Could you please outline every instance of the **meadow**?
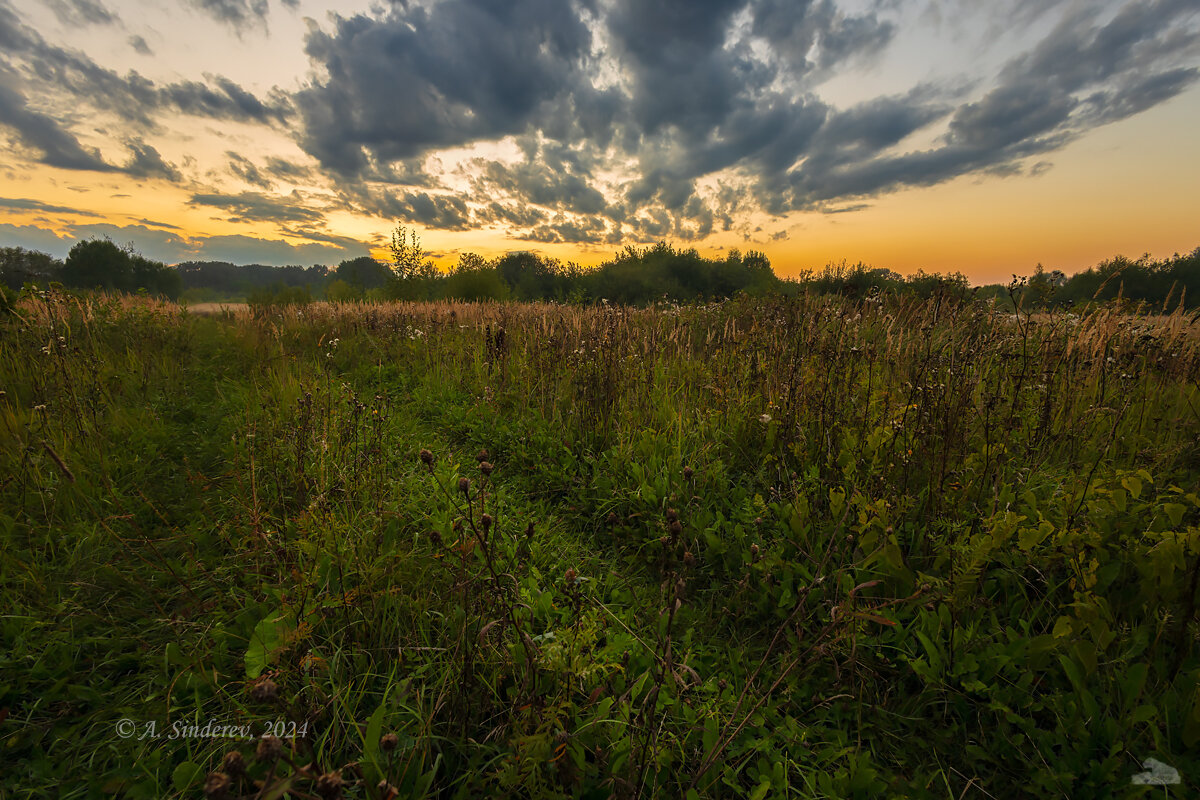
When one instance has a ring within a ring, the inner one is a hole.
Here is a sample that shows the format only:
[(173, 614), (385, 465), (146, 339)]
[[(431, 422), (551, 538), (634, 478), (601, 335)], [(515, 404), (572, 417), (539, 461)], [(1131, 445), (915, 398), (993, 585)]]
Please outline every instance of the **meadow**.
[[(1200, 660), (1196, 621), (1200, 549), (1200, 321), (1183, 311), (1144, 318), (1115, 303), (1083, 312), (1010, 313), (962, 296), (767, 296), (699, 306), (630, 307), (460, 302), (265, 306), (198, 316), (171, 302), (50, 290), (25, 293), (0, 321), (0, 797), (723, 798), (1194, 796), (1200, 783)], [(1179, 770), (1180, 785), (1137, 785), (1147, 757)]]

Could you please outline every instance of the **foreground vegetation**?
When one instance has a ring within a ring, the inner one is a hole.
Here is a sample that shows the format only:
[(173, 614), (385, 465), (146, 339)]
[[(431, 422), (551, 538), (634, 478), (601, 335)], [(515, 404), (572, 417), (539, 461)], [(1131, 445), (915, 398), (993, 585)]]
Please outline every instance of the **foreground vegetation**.
[[(0, 326), (0, 754), (0, 795), (8, 797), (473, 797), (976, 797), (1193, 796), (1200, 778), (1200, 661), (1195, 617), (1200, 556), (1200, 338), (1192, 316), (1141, 318), (1108, 306), (1086, 316), (998, 314), (981, 303), (950, 298), (769, 297), (695, 308), (581, 308), (536, 304), (321, 305), (203, 318), (151, 300), (47, 293), (25, 295)], [(1179, 769), (1182, 785), (1131, 785), (1149, 756)], [(252, 725), (253, 741), (171, 732), (206, 725)]]

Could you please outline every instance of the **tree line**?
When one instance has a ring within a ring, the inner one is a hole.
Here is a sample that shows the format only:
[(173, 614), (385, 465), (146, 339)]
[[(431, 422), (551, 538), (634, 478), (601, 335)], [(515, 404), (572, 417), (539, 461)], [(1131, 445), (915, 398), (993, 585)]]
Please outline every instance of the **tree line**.
[(628, 246), (593, 269), (522, 250), (489, 259), (465, 252), (448, 272), (436, 269), (414, 233), (399, 225), (392, 237), (389, 262), (365, 256), (343, 260), (336, 266), (240, 266), (225, 262), (184, 262), (171, 267), (138, 254), (131, 245), (119, 246), (107, 239), (87, 239), (74, 244), (65, 260), (17, 247), (0, 248), (0, 281), (12, 292), (27, 284), (58, 282), (67, 287), (150, 294), (190, 302), (244, 300), (258, 306), (303, 304), (322, 299), (330, 302), (452, 299), (470, 301), (503, 300), (644, 305), (662, 301), (681, 303), (717, 301), (742, 293), (823, 293), (862, 297), (886, 294), (992, 299), (1003, 307), (1027, 309), (1066, 308), (1118, 298), (1164, 308), (1195, 308), (1200, 302), (1200, 248), (1164, 259), (1115, 257), (1071, 276), (1038, 265), (1031, 276), (1013, 278), (1012, 282), (973, 287), (963, 273), (918, 273), (908, 276), (863, 264), (835, 264), (785, 280), (776, 276), (765, 253), (732, 249), (722, 257), (704, 257), (695, 248), (677, 248), (665, 242), (647, 247)]

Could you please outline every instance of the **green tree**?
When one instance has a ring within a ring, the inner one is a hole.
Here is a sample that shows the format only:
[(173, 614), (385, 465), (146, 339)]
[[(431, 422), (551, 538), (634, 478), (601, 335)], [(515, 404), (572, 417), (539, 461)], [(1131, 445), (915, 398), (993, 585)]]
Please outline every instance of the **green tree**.
[(394, 272), (399, 279), (404, 280), (412, 278), (429, 278), (434, 276), (436, 272), (421, 246), (415, 229), (410, 232), (402, 225), (398, 225), (392, 234), (391, 249)]
[(130, 291), (134, 283), (133, 266), (129, 253), (119, 247), (109, 239), (86, 239), (75, 244), (69, 252), (62, 271), (63, 284), (76, 288)]

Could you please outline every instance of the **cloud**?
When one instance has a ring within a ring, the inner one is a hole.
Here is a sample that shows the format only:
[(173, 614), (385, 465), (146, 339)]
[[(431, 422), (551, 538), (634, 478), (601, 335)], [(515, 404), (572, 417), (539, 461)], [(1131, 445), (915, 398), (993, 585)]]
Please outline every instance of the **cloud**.
[(138, 140), (132, 140), (126, 143), (131, 151), (131, 156), (122, 171), (133, 177), (142, 178), (160, 178), (176, 184), (182, 180), (182, 175), (175, 166), (165, 161), (155, 147)]
[(188, 0), (192, 6), (210, 15), (219, 21), (226, 23), (236, 28), (241, 28), (251, 23), (265, 21), (269, 9), (267, 0)]
[(139, 35), (133, 35), (128, 38), (128, 43), (133, 50), (138, 53), (145, 56), (150, 56), (154, 55), (153, 51), (150, 47), (145, 38)]
[(88, 107), (116, 114), (124, 121), (147, 131), (157, 130), (156, 117), (173, 112), (218, 119), (264, 124), (285, 123), (294, 113), (286, 93), (275, 89), (266, 99), (260, 99), (225, 76), (205, 75), (205, 82), (190, 80), (161, 85), (133, 71), (123, 75), (100, 65), (84, 53), (49, 44), (38, 33), (21, 22), (12, 9), (0, 0), (0, 67), (6, 61), (11, 75), (18, 76), (27, 87), (22, 97), (35, 93), (48, 99), (65, 92), (68, 100), (59, 102), (69, 108)]
[(351, 239), (335, 238), (333, 244), (310, 240), (294, 243), (279, 239), (265, 239), (241, 235), (206, 237), (199, 236), (187, 237), (169, 230), (161, 230), (165, 225), (144, 220), (145, 224), (120, 226), (112, 224), (84, 224), (70, 227), (64, 236), (38, 226), (0, 223), (0, 246), (15, 246), (45, 252), (63, 259), (75, 243), (81, 240), (106, 237), (120, 244), (128, 243), (147, 258), (169, 264), (191, 261), (211, 260), (245, 264), (255, 263), (275, 265), (303, 264), (335, 264), (344, 259), (370, 254), (368, 247)]
[(325, 216), (320, 212), (306, 206), (304, 198), (295, 192), (289, 197), (271, 196), (254, 192), (243, 192), (236, 195), (210, 194), (194, 194), (189, 201), (189, 205), (217, 208), (228, 212), (228, 220), (236, 222), (299, 222), (312, 223), (323, 222)]
[(226, 155), (230, 158), (229, 171), (249, 184), (268, 190), (272, 188), (273, 182), (258, 169), (252, 162), (233, 151), (227, 151)]
[(431, 7), (394, 7), (379, 19), (365, 16), (334, 17), (334, 31), (311, 30), (305, 51), (326, 74), (294, 96), (302, 118), (301, 145), (327, 169), (343, 177), (360, 177), (370, 168), (369, 155), (385, 163), (407, 158), (435, 149), (519, 133), (535, 126), (539, 114), (551, 108), (553, 101), (574, 91), (590, 46), (590, 31), (567, 0), (519, 0), (501, 3), (489, 0), (447, 0)]
[(105, 25), (116, 24), (120, 19), (98, 0), (42, 0), (64, 25), (75, 26), (88, 24)]
[(49, 166), (67, 169), (108, 172), (116, 170), (113, 166), (105, 162), (96, 149), (85, 148), (74, 135), (63, 128), (55, 119), (29, 108), (25, 98), (15, 87), (15, 76), (0, 65), (0, 125), (9, 128), (25, 147), (39, 154), (36, 161)]
[(75, 216), (101, 218), (102, 215), (91, 212), (70, 207), (48, 204), (38, 200), (19, 198), (0, 198), (0, 208), (19, 211), (37, 211), (47, 213), (63, 213)]

